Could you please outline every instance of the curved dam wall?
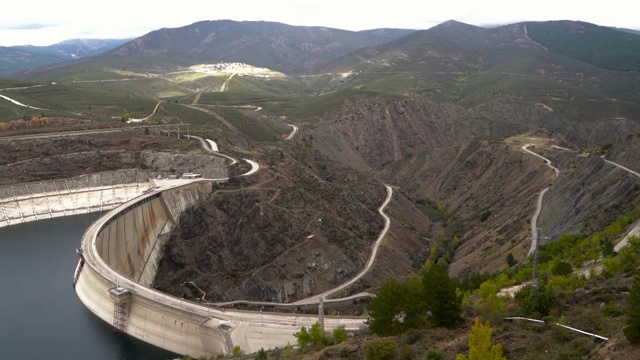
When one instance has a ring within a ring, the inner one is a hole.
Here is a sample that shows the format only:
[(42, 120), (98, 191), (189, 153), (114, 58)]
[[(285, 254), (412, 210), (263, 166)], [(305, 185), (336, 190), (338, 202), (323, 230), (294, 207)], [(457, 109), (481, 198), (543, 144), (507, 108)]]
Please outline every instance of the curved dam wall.
[(186, 310), (186, 302), (152, 290), (148, 286), (153, 281), (166, 235), (175, 225), (181, 213), (209, 193), (213, 184), (209, 181), (200, 181), (163, 190), (155, 190), (111, 211), (90, 226), (83, 238), (81, 257), (74, 279), (74, 287), (81, 301), (96, 315), (113, 326), (117, 330), (173, 352), (199, 357), (230, 353), (223, 330), (218, 329), (219, 322), (209, 322), (208, 310), (201, 314), (196, 314)]
[(109, 219), (98, 233), (96, 240), (98, 255), (105, 261), (108, 266), (120, 274), (145, 286), (150, 286), (154, 279), (166, 236), (175, 226), (180, 215), (186, 208), (195, 204), (209, 194), (211, 190), (211, 182), (199, 182), (166, 190), (161, 192), (152, 194), (120, 211)]
[[(110, 211), (91, 225), (84, 234), (80, 253), (81, 259), (74, 275), (73, 285), (78, 296), (87, 308), (104, 321), (112, 325), (115, 329), (154, 345), (176, 353), (197, 358), (231, 354), (237, 345), (246, 353), (294, 344), (297, 339), (292, 335), (303, 326), (309, 327), (319, 320), (314, 314), (254, 312), (215, 308), (177, 298), (157, 291), (149, 287), (154, 278), (164, 241), (184, 210), (211, 192), (212, 181), (200, 180), (188, 184), (162, 189), (155, 189)], [(324, 320), (325, 329), (329, 331), (343, 324), (348, 331), (363, 328), (364, 317), (331, 317)]]

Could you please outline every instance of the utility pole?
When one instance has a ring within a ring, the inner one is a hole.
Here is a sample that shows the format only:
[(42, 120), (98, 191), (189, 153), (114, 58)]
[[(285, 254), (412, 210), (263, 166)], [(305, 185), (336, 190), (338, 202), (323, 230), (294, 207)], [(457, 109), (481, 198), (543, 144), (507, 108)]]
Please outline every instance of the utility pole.
[(319, 323), (320, 327), (324, 332), (324, 297), (320, 297), (319, 300), (318, 311), (319, 319)]
[(531, 293), (534, 294), (537, 289), (537, 282), (538, 278), (537, 277), (538, 267), (539, 245), (540, 234), (541, 230), (540, 228), (536, 228), (536, 232), (533, 235), (533, 241), (535, 241), (534, 260), (533, 268), (532, 285), (532, 289)]
[(532, 294), (536, 292), (538, 285), (538, 271), (539, 253), (540, 241), (549, 239), (546, 237), (540, 237), (542, 229), (540, 228), (536, 228), (536, 232), (533, 235), (533, 241), (535, 241), (535, 245), (534, 262), (533, 266), (532, 287)]

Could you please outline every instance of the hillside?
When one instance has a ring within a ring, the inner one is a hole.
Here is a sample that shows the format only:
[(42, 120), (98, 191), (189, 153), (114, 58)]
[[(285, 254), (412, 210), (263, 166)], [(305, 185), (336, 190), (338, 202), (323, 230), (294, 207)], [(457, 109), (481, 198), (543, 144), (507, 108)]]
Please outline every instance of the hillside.
[(536, 41), (550, 51), (583, 61), (603, 68), (622, 71), (638, 71), (640, 67), (640, 34), (595, 25), (586, 22), (562, 21), (543, 23), (537, 22), (527, 23), (528, 33), (532, 40)]
[[(385, 195), (384, 187), (378, 180), (333, 163), (314, 151), (297, 150), (293, 158), (287, 155), (281, 157), (276, 150), (260, 161), (271, 169), (247, 181), (234, 181), (218, 186), (208, 200), (181, 218), (180, 230), (174, 232), (167, 245), (155, 284), (161, 289), (177, 296), (181, 294), (188, 298), (199, 298), (205, 292), (207, 301), (219, 302), (243, 299), (260, 301), (289, 302), (324, 291), (349, 279), (359, 272), (370, 256), (370, 246), (382, 229), (383, 220), (376, 210), (381, 205)], [(420, 241), (410, 246), (415, 255), (426, 252), (426, 246)], [(379, 282), (374, 279), (366, 288)]]
[(235, 62), (246, 63), (256, 67), (262, 67), (288, 74), (302, 73), (320, 64), (362, 47), (383, 43), (410, 33), (413, 30), (393, 29), (381, 29), (357, 32), (321, 27), (311, 27), (293, 26), (280, 23), (261, 21), (246, 21), (217, 20), (200, 22), (177, 28), (165, 28), (153, 31), (106, 53), (75, 66), (91, 66), (91, 64), (105, 64), (116, 69), (127, 68), (137, 71), (155, 72), (173, 70), (177, 68), (206, 63)]
[(128, 39), (74, 39), (47, 46), (38, 46), (26, 45), (22, 46), (0, 47), (0, 76), (5, 76), (52, 64), (60, 63), (101, 54), (110, 50), (130, 40)]

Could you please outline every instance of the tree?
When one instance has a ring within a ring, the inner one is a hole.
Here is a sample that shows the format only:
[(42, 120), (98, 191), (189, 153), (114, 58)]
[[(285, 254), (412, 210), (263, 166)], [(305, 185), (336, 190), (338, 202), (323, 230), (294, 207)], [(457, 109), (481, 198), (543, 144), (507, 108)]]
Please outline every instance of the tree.
[(615, 255), (615, 247), (612, 240), (607, 237), (603, 242), (602, 245), (602, 252), (603, 256), (607, 258)]
[(423, 297), (423, 293), (424, 291), (421, 279), (418, 277), (414, 277), (403, 284), (401, 291), (403, 296), (400, 298), (401, 308), (404, 314), (403, 323), (403, 331), (421, 327), (426, 323), (426, 304)]
[(433, 348), (428, 350), (425, 356), (425, 360), (442, 360), (443, 356), (442, 350), (434, 349)]
[(511, 252), (507, 255), (506, 260), (506, 261), (509, 267), (512, 267), (516, 265), (517, 263), (517, 261)]
[(516, 293), (515, 298), (516, 301), (524, 311), (527, 314), (537, 313), (541, 316), (547, 316), (553, 308), (560, 306), (560, 302), (554, 291), (550, 288), (540, 283), (533, 292), (531, 285), (526, 286)]
[(462, 294), (458, 292), (454, 282), (449, 276), (445, 269), (440, 265), (435, 265), (429, 271), (425, 272), (422, 282), (424, 299), (426, 308), (430, 313), (429, 320), (433, 326), (440, 327), (455, 327), (463, 321), (461, 314), (462, 310)]
[(129, 112), (125, 109), (123, 109), (123, 113), (121, 117), (121, 121), (124, 122), (128, 122), (126, 121), (130, 120), (130, 116)]
[(571, 265), (567, 262), (560, 260), (555, 263), (551, 270), (553, 275), (566, 276), (572, 273), (573, 270)]
[(262, 348), (255, 354), (257, 355), (253, 358), (256, 360), (266, 360), (268, 359), (267, 352)]
[(499, 288), (495, 281), (491, 280), (488, 280), (481, 284), (478, 292), (481, 298), (479, 306), (480, 312), (485, 320), (490, 320), (495, 322), (501, 320), (503, 316), (505, 304), (505, 299), (498, 296)]
[(404, 301), (400, 301), (404, 295), (404, 285), (394, 278), (388, 278), (382, 285), (376, 297), (372, 299), (368, 307), (368, 312), (371, 319), (369, 328), (372, 332), (381, 336), (387, 336), (401, 333), (405, 330), (403, 322), (404, 318), (404, 312), (403, 305)]
[(623, 330), (625, 337), (632, 343), (636, 344), (640, 342), (640, 275), (636, 274), (634, 282), (628, 299), (630, 307), (627, 311), (627, 326)]
[(488, 320), (484, 325), (480, 322), (479, 318), (476, 318), (469, 337), (469, 353), (468, 357), (459, 353), (456, 357), (456, 360), (507, 360), (503, 355), (503, 349), (501, 343), (492, 344), (492, 329)]

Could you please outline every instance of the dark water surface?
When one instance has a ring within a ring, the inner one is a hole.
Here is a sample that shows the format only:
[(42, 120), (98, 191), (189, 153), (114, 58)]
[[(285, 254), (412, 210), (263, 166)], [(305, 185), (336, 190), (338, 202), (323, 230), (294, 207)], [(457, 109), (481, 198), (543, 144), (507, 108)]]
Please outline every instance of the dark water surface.
[(73, 275), (79, 258), (74, 250), (80, 245), (80, 239), (84, 231), (100, 214), (95, 213), (40, 221), (0, 228), (0, 359), (45, 359), (49, 360), (102, 359), (146, 359), (150, 360), (173, 359), (179, 356), (114, 331), (111, 326), (98, 318), (81, 304), (72, 286)]

